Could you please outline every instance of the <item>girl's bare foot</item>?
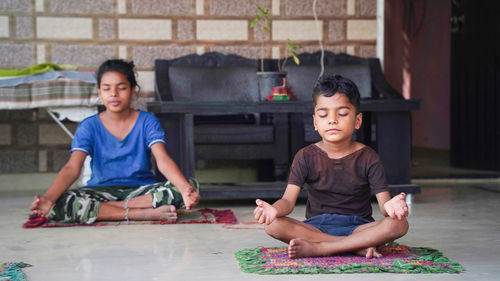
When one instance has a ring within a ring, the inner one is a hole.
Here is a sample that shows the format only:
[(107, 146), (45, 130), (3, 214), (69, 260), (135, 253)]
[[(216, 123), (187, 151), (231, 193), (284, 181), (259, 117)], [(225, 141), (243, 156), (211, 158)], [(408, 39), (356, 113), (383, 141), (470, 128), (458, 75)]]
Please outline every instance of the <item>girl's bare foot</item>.
[(177, 215), (175, 206), (171, 205), (164, 205), (166, 206), (161, 206), (157, 208), (139, 209), (130, 209), (130, 213), (129, 215), (130, 219), (135, 220), (151, 220), (156, 221), (175, 222), (177, 219)]
[(354, 252), (354, 254), (359, 256), (363, 256), (367, 258), (381, 258), (382, 256), (376, 249), (375, 247), (371, 247), (357, 251)]
[(288, 257), (291, 258), (308, 257), (323, 256), (322, 252), (321, 251), (321, 242), (309, 242), (309, 241), (298, 238), (294, 239), (293, 239), (289, 242), (288, 253)]

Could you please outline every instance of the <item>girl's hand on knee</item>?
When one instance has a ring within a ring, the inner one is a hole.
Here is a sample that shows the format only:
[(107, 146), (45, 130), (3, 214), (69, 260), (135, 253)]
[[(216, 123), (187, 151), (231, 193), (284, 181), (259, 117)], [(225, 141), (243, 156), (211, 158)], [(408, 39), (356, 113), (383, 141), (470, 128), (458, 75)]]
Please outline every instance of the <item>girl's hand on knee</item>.
[(183, 200), (187, 210), (191, 210), (190, 209), (198, 204), (200, 199), (200, 195), (191, 187), (186, 192), (182, 193)]
[(255, 218), (257, 222), (262, 224), (264, 223), (268, 225), (274, 221), (276, 217), (277, 213), (277, 210), (271, 205), (263, 200), (257, 199), (256, 202), (257, 206), (254, 211), (254, 218)]
[(406, 194), (404, 193), (400, 193), (400, 194), (394, 197), (390, 200), (385, 203), (384, 207), (389, 217), (396, 219), (396, 218), (400, 220), (405, 217), (408, 216), (408, 207), (405, 201)]
[(36, 215), (41, 216), (43, 217), (47, 215), (51, 208), (54, 203), (46, 197), (44, 196), (36, 195), (34, 200), (30, 206), (30, 210), (32, 210), (32, 213)]

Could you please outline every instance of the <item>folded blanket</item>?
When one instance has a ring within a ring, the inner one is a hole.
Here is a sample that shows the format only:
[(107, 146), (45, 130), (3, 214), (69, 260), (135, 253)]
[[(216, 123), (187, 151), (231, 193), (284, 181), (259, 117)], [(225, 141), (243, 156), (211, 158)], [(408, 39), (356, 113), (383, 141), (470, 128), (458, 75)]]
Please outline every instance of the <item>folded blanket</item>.
[(96, 79), (93, 72), (85, 72), (73, 70), (59, 71), (51, 70), (46, 72), (38, 74), (22, 76), (0, 77), (0, 87), (11, 87), (18, 86), (22, 84), (26, 84), (38, 82), (59, 81), (82, 81), (87, 83), (96, 84)]
[(24, 109), (42, 107), (91, 107), (99, 105), (100, 101), (95, 83), (90, 83), (82, 81), (73, 80), (69, 81), (65, 80), (56, 80), (54, 81), (44, 81), (20, 84), (16, 86), (0, 87), (0, 109)]
[(27, 68), (19, 70), (11, 69), (0, 69), (0, 77), (11, 76), (31, 75), (36, 74), (43, 73), (52, 70), (75, 70), (76, 68), (75, 66), (67, 65), (61, 65), (50, 63), (42, 63), (44, 64), (39, 64), (31, 66)]

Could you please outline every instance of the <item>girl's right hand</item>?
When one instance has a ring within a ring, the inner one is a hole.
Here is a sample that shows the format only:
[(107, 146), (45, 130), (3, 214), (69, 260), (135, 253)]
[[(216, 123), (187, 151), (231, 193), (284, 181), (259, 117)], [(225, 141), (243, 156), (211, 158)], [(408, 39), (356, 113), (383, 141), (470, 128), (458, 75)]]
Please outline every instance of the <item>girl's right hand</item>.
[(257, 206), (254, 211), (254, 217), (257, 221), (257, 222), (262, 224), (264, 223), (267, 225), (271, 224), (275, 219), (277, 215), (277, 210), (271, 205), (263, 200), (257, 199), (256, 202)]
[(54, 203), (51, 200), (44, 196), (36, 195), (34, 200), (30, 206), (30, 210), (31, 210), (33, 214), (43, 217), (47, 215), (51, 208)]
[(193, 188), (190, 185), (189, 188), (186, 192), (181, 193), (182, 195), (183, 200), (187, 210), (191, 210), (191, 208), (195, 206), (199, 203), (200, 197), (199, 193)]

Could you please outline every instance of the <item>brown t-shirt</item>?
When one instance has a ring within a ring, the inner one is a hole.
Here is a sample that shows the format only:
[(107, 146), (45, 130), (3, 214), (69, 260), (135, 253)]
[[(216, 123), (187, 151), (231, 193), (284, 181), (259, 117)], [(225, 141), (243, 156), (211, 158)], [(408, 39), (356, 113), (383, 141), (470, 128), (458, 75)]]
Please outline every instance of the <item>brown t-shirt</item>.
[(292, 164), (288, 183), (304, 188), (307, 183), (308, 199), (306, 209), (306, 218), (326, 213), (358, 216), (373, 221), (370, 200), (372, 195), (388, 190), (384, 169), (381, 161), (378, 155), (374, 150), (367, 146), (339, 159), (332, 159), (328, 157), (327, 153), (314, 144), (300, 150), (296, 155)]

